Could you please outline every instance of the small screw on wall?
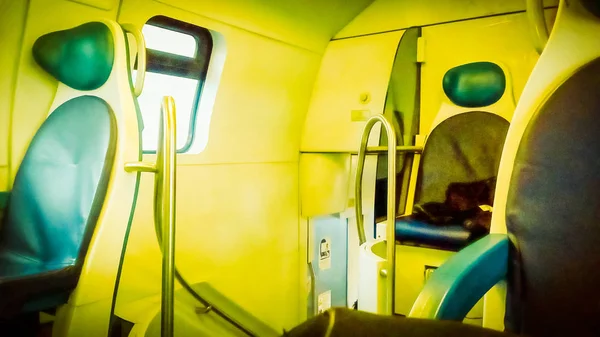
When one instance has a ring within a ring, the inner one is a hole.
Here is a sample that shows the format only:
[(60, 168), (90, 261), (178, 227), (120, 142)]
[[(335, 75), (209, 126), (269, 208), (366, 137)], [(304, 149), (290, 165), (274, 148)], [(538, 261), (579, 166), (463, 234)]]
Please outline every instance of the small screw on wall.
[(366, 92), (365, 93), (361, 93), (359, 98), (359, 102), (362, 104), (366, 104), (370, 102), (371, 98), (371, 97), (370, 93)]

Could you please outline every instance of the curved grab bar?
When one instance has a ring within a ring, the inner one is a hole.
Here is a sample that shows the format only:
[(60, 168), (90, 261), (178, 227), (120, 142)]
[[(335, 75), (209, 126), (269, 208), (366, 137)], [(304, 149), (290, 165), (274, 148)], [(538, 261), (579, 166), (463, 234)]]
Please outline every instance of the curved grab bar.
[(358, 154), (356, 178), (355, 183), (355, 213), (359, 239), (361, 245), (366, 242), (366, 236), (364, 226), (364, 219), (362, 216), (362, 181), (367, 150), (367, 145), (369, 137), (373, 127), (377, 122), (381, 122), (385, 129), (388, 137), (388, 145), (387, 150), (388, 158), (393, 158), (394, 160), (388, 159), (388, 206), (387, 210), (388, 216), (388, 220), (392, 218), (392, 223), (395, 218), (395, 197), (396, 163), (395, 159), (397, 154), (396, 135), (392, 125), (388, 118), (383, 115), (373, 115), (366, 123), (362, 136)]
[(362, 180), (367, 149), (367, 145), (370, 134), (374, 125), (379, 122), (383, 125), (387, 134), (388, 178), (387, 213), (386, 242), (388, 269), (386, 282), (387, 304), (387, 314), (392, 315), (393, 311), (394, 294), (395, 234), (396, 202), (395, 196), (396, 186), (396, 169), (397, 147), (396, 134), (392, 124), (386, 116), (382, 115), (375, 115), (367, 120), (362, 136), (358, 156), (357, 171), (355, 185), (355, 211), (359, 240), (361, 245), (366, 242), (366, 236), (364, 228), (364, 219), (362, 215)]
[(535, 49), (540, 55), (544, 49), (549, 37), (548, 30), (546, 24), (544, 13), (544, 9), (543, 0), (526, 0), (526, 9), (529, 25), (530, 31), (532, 35)]
[(146, 71), (147, 60), (146, 55), (146, 47), (145, 40), (141, 31), (137, 27), (132, 24), (122, 24), (121, 26), (124, 31), (133, 35), (136, 41), (138, 57), (138, 69), (136, 77), (136, 82), (134, 88), (134, 96), (139, 97), (143, 89), (145, 79)]

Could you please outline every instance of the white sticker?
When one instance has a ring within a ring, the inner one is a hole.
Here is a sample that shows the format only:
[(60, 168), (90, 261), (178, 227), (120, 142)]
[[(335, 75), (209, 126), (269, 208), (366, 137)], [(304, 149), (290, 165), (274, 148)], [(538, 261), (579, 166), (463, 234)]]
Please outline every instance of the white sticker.
[(331, 268), (331, 242), (329, 238), (324, 238), (320, 240), (319, 251), (319, 269), (322, 270), (326, 270)]
[(325, 311), (330, 308), (331, 308), (331, 290), (322, 293), (318, 295), (318, 300), (317, 298), (318, 305), (317, 314), (319, 314)]

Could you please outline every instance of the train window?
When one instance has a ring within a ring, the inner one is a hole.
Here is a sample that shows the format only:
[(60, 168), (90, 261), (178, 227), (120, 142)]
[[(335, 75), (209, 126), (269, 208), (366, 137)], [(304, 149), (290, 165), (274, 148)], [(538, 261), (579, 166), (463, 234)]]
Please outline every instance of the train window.
[(194, 135), (197, 109), (205, 80), (213, 45), (211, 34), (207, 29), (162, 16), (157, 16), (150, 19), (143, 27), (142, 32), (146, 41), (147, 53), (147, 67), (144, 88), (138, 99), (144, 125), (144, 129), (142, 133), (142, 141), (144, 153), (155, 153), (157, 148), (159, 120), (162, 97), (169, 95), (175, 99), (177, 118), (177, 152), (182, 153), (188, 150), (194, 140)]

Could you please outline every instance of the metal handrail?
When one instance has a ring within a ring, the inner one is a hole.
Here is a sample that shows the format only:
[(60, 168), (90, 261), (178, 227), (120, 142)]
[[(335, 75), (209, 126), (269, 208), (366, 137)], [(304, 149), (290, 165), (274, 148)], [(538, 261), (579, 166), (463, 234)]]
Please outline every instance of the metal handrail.
[(134, 86), (134, 93), (135, 97), (139, 97), (142, 92), (144, 84), (146, 72), (147, 60), (146, 52), (147, 52), (145, 40), (143, 35), (139, 28), (132, 24), (120, 24), (125, 33), (129, 33), (133, 35), (136, 41), (137, 57), (137, 69), (136, 82)]
[(388, 145), (386, 149), (388, 156), (388, 209), (387, 207), (388, 219), (394, 220), (395, 216), (395, 197), (396, 181), (396, 161), (395, 159), (397, 154), (396, 135), (391, 122), (383, 115), (374, 115), (367, 121), (362, 134), (360, 146), (358, 154), (357, 167), (355, 185), (355, 201), (356, 199), (355, 211), (359, 240), (360, 245), (366, 243), (366, 236), (364, 226), (364, 220), (362, 216), (362, 181), (366, 156), (367, 147), (370, 134), (374, 126), (377, 122), (381, 122), (385, 129), (388, 137)]
[(387, 287), (386, 291), (387, 295), (387, 307), (389, 315), (393, 314), (394, 284), (395, 272), (395, 225), (396, 203), (395, 197), (396, 185), (396, 167), (397, 147), (396, 134), (392, 124), (386, 116), (382, 115), (375, 115), (367, 120), (361, 139), (360, 148), (358, 154), (357, 168), (355, 186), (355, 208), (357, 227), (359, 239), (361, 245), (366, 242), (366, 236), (364, 228), (364, 219), (362, 215), (362, 180), (366, 156), (367, 145), (369, 137), (374, 125), (379, 122), (382, 124), (387, 134), (388, 175), (387, 208), (386, 245), (387, 253), (386, 257), (388, 266), (386, 275)]
[[(343, 154), (358, 155), (360, 151), (329, 150), (304, 150), (299, 153), (306, 154)], [(397, 153), (421, 153), (424, 147), (421, 146), (396, 146)], [(367, 146), (365, 153), (367, 155), (377, 155), (388, 152), (388, 146)]]
[(174, 333), (174, 299), (175, 277), (175, 226), (176, 158), (176, 109), (173, 97), (165, 96), (162, 103), (156, 164), (157, 171), (155, 177), (155, 198), (154, 203), (155, 219), (160, 219), (161, 228), (162, 274), (161, 317), (161, 337), (172, 337)]
[(530, 30), (534, 40), (534, 46), (539, 55), (542, 53), (548, 40), (549, 36), (548, 30), (545, 19), (544, 11), (544, 7), (543, 0), (526, 0), (526, 11), (528, 19)]

